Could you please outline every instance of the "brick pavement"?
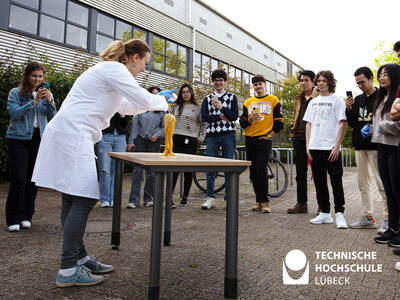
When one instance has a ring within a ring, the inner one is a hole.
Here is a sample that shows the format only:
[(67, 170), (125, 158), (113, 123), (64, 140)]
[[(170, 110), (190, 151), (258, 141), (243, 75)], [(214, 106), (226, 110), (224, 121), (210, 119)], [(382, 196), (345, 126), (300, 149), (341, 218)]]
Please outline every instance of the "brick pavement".
[[(272, 214), (253, 213), (249, 209), (253, 204), (254, 198), (247, 172), (241, 175), (240, 187), (239, 238), (239, 299), (400, 299), (399, 284), (399, 273), (393, 268), (398, 259), (388, 246), (376, 244), (373, 240), (376, 230), (337, 230), (334, 224), (313, 225), (308, 222), (316, 212), (315, 189), (310, 181), (309, 188), (309, 214), (289, 215), (285, 211), (295, 203), (295, 189), (291, 186), (283, 196), (272, 200)], [(151, 208), (131, 210), (122, 209), (122, 223), (121, 248), (116, 251), (110, 249), (111, 209), (103, 209), (98, 206), (91, 213), (87, 230), (85, 241), (88, 251), (97, 255), (105, 262), (115, 265), (115, 272), (106, 275), (106, 281), (97, 287), (57, 289), (54, 283), (58, 267), (62, 236), (59, 223), (60, 205), (60, 196), (57, 192), (41, 189), (37, 198), (37, 205), (32, 228), (16, 233), (7, 233), (3, 212), (0, 218), (0, 260), (2, 272), (0, 279), (0, 299), (146, 299), (149, 270), (149, 258), (151, 227)], [(173, 209), (171, 247), (162, 247), (161, 282), (161, 299), (223, 299), (225, 215), (221, 193), (217, 197), (217, 208), (204, 212), (200, 207), (205, 195), (193, 185), (189, 207)], [(310, 283), (306, 285), (284, 285), (282, 281), (282, 263), (287, 253), (294, 249), (301, 249), (306, 255), (310, 264)], [(360, 195), (357, 187), (355, 170), (346, 170), (343, 178), (346, 201), (345, 217), (348, 222), (355, 221), (362, 213)], [(316, 273), (316, 264), (367, 264), (382, 265), (384, 271), (374, 273), (360, 272)], [(373, 260), (318, 260), (314, 251), (375, 251), (377, 259)], [(321, 276), (349, 277), (349, 285), (317, 285), (315, 279)], [(130, 185), (130, 174), (126, 174), (123, 187), (123, 208), (127, 202)], [(0, 185), (0, 210), (4, 212), (5, 200), (9, 185)], [(377, 223), (382, 223), (381, 202), (375, 206)]]

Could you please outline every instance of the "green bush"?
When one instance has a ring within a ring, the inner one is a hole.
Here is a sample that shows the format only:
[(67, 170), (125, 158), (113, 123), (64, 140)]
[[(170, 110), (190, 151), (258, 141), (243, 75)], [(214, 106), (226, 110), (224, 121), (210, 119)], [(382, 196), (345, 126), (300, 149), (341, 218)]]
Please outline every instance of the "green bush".
[(92, 64), (94, 59), (83, 55), (81, 51), (77, 50), (74, 58), (75, 64), (68, 69), (62, 68), (63, 62), (57, 62), (51, 59), (44, 53), (39, 51), (28, 42), (27, 44), (29, 49), (26, 55), (26, 62), (21, 63), (15, 59), (15, 50), (19, 47), (21, 42), (19, 40), (12, 49), (0, 54), (0, 183), (9, 180), (7, 145), (6, 133), (10, 118), (7, 108), (7, 102), (9, 91), (13, 88), (18, 86), (22, 77), (25, 68), (28, 62), (33, 61), (39, 61), (46, 69), (45, 80), (50, 83), (50, 88), (55, 100), (56, 107), (58, 109), (78, 76)]

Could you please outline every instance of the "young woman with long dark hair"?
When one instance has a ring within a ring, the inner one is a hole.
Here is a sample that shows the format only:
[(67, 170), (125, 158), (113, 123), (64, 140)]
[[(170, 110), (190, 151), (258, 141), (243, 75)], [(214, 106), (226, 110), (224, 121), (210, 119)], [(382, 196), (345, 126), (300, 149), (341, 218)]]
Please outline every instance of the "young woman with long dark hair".
[(52, 119), (56, 112), (54, 101), (50, 90), (41, 86), (44, 80), (45, 69), (39, 62), (30, 62), (26, 67), (19, 87), (12, 89), (9, 94), (7, 106), (10, 116), (10, 121), (6, 136), (8, 140), (8, 156), (11, 173), (11, 182), (6, 204), (6, 220), (9, 231), (18, 231), (22, 228), (30, 228), (35, 206), (35, 200), (37, 193), (37, 187), (31, 180), (33, 170), (42, 134), (47, 123)]
[[(178, 153), (195, 154), (202, 144), (205, 134), (206, 127), (202, 126), (201, 117), (201, 107), (197, 104), (192, 86), (186, 82), (180, 88), (177, 99), (173, 105), (171, 111), (171, 113), (175, 116), (176, 120), (175, 128), (173, 136), (173, 152)], [(188, 204), (188, 198), (192, 182), (192, 172), (184, 172), (184, 193), (179, 205), (185, 208)], [(173, 178), (173, 190), (175, 187), (179, 173), (174, 173)], [(174, 209), (174, 204), (171, 205)]]
[(397, 158), (397, 152), (399, 144), (400, 130), (400, 122), (395, 122), (390, 120), (390, 112), (393, 102), (395, 101), (397, 89), (400, 83), (400, 66), (396, 64), (387, 64), (380, 67), (377, 74), (380, 85), (374, 109), (372, 132), (372, 142), (377, 143), (378, 168), (387, 198), (389, 226), (389, 229), (381, 236), (375, 238), (376, 243), (383, 243), (395, 247), (400, 247), (400, 232), (399, 234), (400, 225), (399, 221), (400, 217), (400, 170)]

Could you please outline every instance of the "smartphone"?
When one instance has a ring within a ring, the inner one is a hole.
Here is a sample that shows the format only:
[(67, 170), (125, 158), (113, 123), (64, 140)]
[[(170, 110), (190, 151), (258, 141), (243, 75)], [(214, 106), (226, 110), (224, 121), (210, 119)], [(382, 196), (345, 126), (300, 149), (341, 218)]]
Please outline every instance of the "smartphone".
[(48, 82), (43, 82), (37, 87), (37, 91), (41, 88), (49, 89), (50, 85), (50, 83)]
[(346, 91), (346, 96), (349, 97), (353, 97), (352, 91)]

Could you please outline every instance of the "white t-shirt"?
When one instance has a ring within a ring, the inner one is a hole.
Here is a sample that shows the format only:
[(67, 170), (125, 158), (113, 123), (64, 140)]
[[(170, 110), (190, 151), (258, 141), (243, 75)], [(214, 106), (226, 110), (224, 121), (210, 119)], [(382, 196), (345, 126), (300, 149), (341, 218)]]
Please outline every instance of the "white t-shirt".
[(319, 96), (311, 100), (305, 113), (303, 120), (312, 124), (311, 128), (309, 146), (309, 150), (331, 150), (335, 144), (338, 133), (340, 120), (346, 120), (345, 110), (346, 108), (345, 102), (338, 96), (334, 94), (327, 96)]

